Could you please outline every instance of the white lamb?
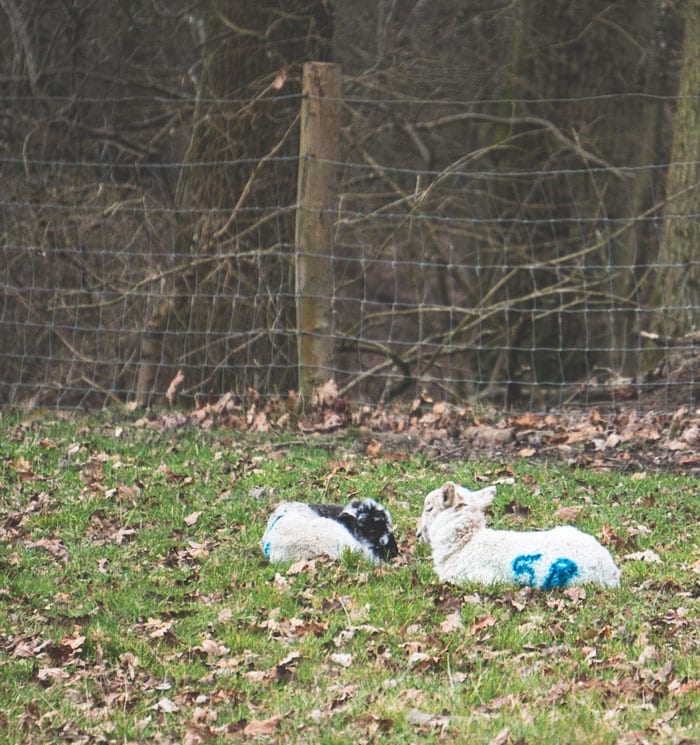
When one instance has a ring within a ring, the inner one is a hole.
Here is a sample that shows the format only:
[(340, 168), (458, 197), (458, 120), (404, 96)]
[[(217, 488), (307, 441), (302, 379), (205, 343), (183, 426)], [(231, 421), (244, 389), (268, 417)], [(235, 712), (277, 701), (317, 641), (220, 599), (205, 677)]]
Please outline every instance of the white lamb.
[(418, 539), (431, 545), (434, 566), (440, 580), (445, 582), (512, 583), (536, 587), (544, 590), (578, 584), (595, 583), (604, 587), (619, 587), (620, 573), (608, 551), (593, 537), (571, 526), (561, 526), (550, 530), (521, 532), (486, 528), (484, 510), (494, 499), (497, 489), (493, 486), (473, 492), (451, 481), (427, 495), (417, 531)]
[(273, 562), (307, 559), (324, 554), (337, 559), (347, 550), (359, 553), (373, 561), (385, 560), (398, 555), (390, 514), (384, 507), (371, 499), (351, 501), (343, 507), (338, 505), (320, 504), (311, 505), (299, 502), (282, 502), (270, 516), (260, 544), (266, 558)]

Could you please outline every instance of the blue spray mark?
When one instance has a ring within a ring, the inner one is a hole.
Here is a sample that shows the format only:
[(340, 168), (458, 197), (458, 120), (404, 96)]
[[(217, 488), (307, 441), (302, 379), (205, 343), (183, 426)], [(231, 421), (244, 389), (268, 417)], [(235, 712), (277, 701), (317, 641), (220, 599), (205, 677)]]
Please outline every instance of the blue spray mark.
[(542, 553), (536, 554), (520, 555), (515, 558), (512, 563), (512, 567), (516, 582), (526, 585), (533, 586), (535, 583), (535, 570), (533, 564), (542, 557)]
[[(556, 587), (564, 587), (568, 585), (571, 579), (578, 574), (578, 565), (573, 561), (566, 558), (559, 558), (550, 564), (547, 574), (540, 587), (544, 590), (549, 590)], [(520, 584), (531, 586), (537, 586), (535, 575), (535, 563), (542, 559), (542, 553), (537, 554), (519, 555), (513, 560), (512, 565), (515, 581)]]
[[(276, 518), (272, 522), (267, 528), (263, 536), (263, 540), (268, 536), (273, 528), (276, 524), (283, 516), (283, 514), (281, 514), (276, 516)], [(271, 546), (271, 541), (267, 540), (263, 546), (263, 551), (265, 558), (269, 559)]]
[(542, 589), (547, 590), (556, 587), (562, 587), (567, 585), (572, 578), (578, 574), (578, 568), (576, 563), (569, 559), (561, 558), (554, 561), (550, 566), (549, 571), (542, 585)]

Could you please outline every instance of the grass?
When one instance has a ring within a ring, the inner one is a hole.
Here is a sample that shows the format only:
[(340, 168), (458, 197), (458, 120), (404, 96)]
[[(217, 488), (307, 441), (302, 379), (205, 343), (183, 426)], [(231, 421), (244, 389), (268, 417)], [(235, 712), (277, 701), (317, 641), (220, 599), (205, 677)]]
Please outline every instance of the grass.
[[(443, 464), (405, 453), (358, 454), (354, 440), (293, 442), (253, 440), (233, 432), (160, 432), (103, 417), (80, 421), (45, 418), (26, 422), (7, 415), (0, 422), (0, 742), (199, 743), (251, 739), (272, 742), (337, 743), (357, 742), (586, 743), (699, 743), (700, 670), (697, 620), (700, 573), (697, 480), (674, 473), (636, 474), (575, 470), (558, 463), (480, 461)], [(425, 493), (449, 477), (468, 485), (502, 480), (491, 519), (495, 527), (550, 527), (568, 513), (576, 526), (605, 537), (623, 570), (623, 587), (612, 593), (589, 588), (544, 593), (515, 587), (458, 587), (437, 583), (426, 546), (415, 544), (415, 527)], [(372, 496), (390, 507), (403, 555), (389, 566), (376, 567), (350, 554), (335, 564), (321, 559), (292, 568), (267, 564), (257, 544), (270, 510), (281, 499), (343, 502), (353, 495)], [(654, 552), (664, 563), (622, 559), (642, 550)]]

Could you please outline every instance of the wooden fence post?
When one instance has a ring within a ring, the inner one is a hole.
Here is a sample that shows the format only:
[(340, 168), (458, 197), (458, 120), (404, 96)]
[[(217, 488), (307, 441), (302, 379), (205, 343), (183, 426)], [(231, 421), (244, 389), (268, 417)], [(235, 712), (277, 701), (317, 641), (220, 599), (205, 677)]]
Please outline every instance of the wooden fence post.
[(295, 272), (299, 393), (307, 400), (315, 389), (333, 377), (332, 259), (333, 217), (336, 206), (335, 164), (337, 160), (339, 144), (341, 79), (339, 66), (331, 63), (310, 62), (303, 65), (302, 98), (300, 117), (300, 135), (295, 242)]

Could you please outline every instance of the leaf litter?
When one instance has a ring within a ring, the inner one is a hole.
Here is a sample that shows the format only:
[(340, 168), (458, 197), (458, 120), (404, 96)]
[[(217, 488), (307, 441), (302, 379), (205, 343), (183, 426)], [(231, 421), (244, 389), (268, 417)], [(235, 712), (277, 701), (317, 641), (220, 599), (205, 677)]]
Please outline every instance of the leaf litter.
[[(671, 608), (656, 601), (638, 622), (611, 617), (604, 605), (582, 630), (586, 637), (574, 642), (569, 633), (591, 606), (584, 588), (572, 588), (546, 597), (527, 588), (499, 593), (468, 593), (429, 582), (421, 591), (435, 596), (434, 610), (405, 628), (376, 622), (357, 589), (383, 580), (385, 568), (353, 573), (322, 558), (287, 566), (275, 591), (280, 604), (241, 619), (241, 606), (230, 593), (215, 597), (195, 593), (184, 597), (203, 611), (212, 602), (212, 626), (195, 640), (183, 632), (178, 609), (133, 620), (123, 631), (132, 651), (110, 652), (117, 639), (94, 628), (95, 615), (83, 617), (62, 634), (0, 632), (4, 655), (19, 663), (32, 662), (31, 678), (46, 694), (64, 698), (94, 713), (89, 727), (82, 718), (72, 722), (38, 704), (26, 704), (22, 725), (35, 742), (62, 739), (91, 743), (110, 739), (115, 711), (138, 713), (136, 729), (163, 737), (176, 722), (184, 742), (194, 743), (230, 739), (289, 740), (291, 723), (273, 707), (285, 687), (305, 686), (303, 670), (313, 663), (329, 678), (317, 687), (316, 704), (307, 721), (328, 721), (352, 731), (357, 742), (370, 742), (399, 728), (401, 716), (416, 733), (446, 739), (473, 721), (498, 724), (485, 742), (519, 742), (517, 719), (503, 720), (536, 709), (543, 700), (565, 707), (594, 691), (612, 713), (649, 705), (659, 712), (648, 727), (621, 733), (621, 739), (683, 742), (678, 723), (698, 696), (700, 684), (669, 652), (669, 645), (697, 655), (697, 587), (672, 584), (660, 574), (638, 587), (651, 598), (670, 591), (676, 599)], [(548, 427), (554, 434), (525, 442), (540, 456), (564, 444), (577, 450), (576, 467), (584, 455), (593, 467), (629, 469), (619, 452), (621, 440), (606, 434), (610, 419), (591, 413), (568, 434), (535, 415), (490, 425), (470, 414), (468, 428), (512, 429), (511, 436), (479, 435), (495, 458), (516, 452), (519, 433), (540, 433)], [(1, 535), (11, 544), (43, 555), (59, 567), (72, 560), (73, 544), (54, 535), (38, 536), (31, 526), (61, 507), (47, 492), (37, 464), (23, 459), (18, 483), (37, 486), (35, 493), (0, 518)], [(428, 692), (433, 681), (442, 681), (453, 692), (474, 684), (480, 667), (512, 672), (511, 664), (524, 681), (544, 676), (545, 687), (488, 697), (467, 716), (443, 702), (439, 707)], [(179, 543), (143, 567), (185, 568), (206, 563), (216, 552), (217, 540), (198, 531), (208, 514), (200, 504), (182, 511), (178, 521), (197, 538), (174, 532)], [(84, 536), (93, 549), (116, 548), (136, 558), (140, 526), (103, 507), (90, 513)], [(452, 427), (446, 439), (428, 434), (454, 414), (442, 406), (424, 421), (410, 422), (403, 430), (451, 456), (466, 444), (460, 429)], [(96, 454), (85, 461), (84, 492), (134, 507), (140, 495), (110, 485), (103, 467), (109, 459)], [(606, 541), (631, 549), (621, 556), (629, 563), (650, 564), (657, 574), (666, 571), (656, 550), (636, 550), (635, 539), (650, 528), (631, 522), (626, 531), (608, 526)], [(386, 433), (367, 431), (369, 446), (361, 446), (366, 459), (403, 462), (392, 428)], [(57, 592), (52, 604), (31, 610), (31, 625), (47, 631), (54, 620), (70, 624), (69, 616), (56, 614), (57, 603), (72, 604), (71, 593)], [(518, 618), (524, 638), (546, 638), (511, 651), (499, 641), (499, 625), (509, 618)], [(358, 461), (336, 455), (321, 480), (324, 485), (358, 474)], [(154, 475), (180, 487), (190, 487), (196, 479), (185, 470), (161, 464)], [(184, 661), (203, 670), (180, 677), (156, 674), (155, 668), (182, 665)], [(235, 641), (239, 636), (266, 639), (266, 655)], [(260, 462), (248, 455), (236, 479), (255, 473)], [(515, 501), (507, 513), (513, 519), (528, 519), (527, 506)], [(557, 519), (575, 521), (582, 507), (560, 507)], [(671, 441), (688, 442), (681, 435), (687, 413), (677, 416)], [(639, 650), (634, 654), (606, 651), (611, 640)], [(363, 675), (376, 675), (384, 684), (369, 693)], [(381, 697), (396, 691), (396, 707), (387, 713)], [(118, 565), (114, 559), (98, 566), (111, 578)], [(667, 435), (661, 426), (648, 441), (659, 443)], [(332, 405), (336, 415), (344, 409), (327, 396), (322, 406)], [(670, 446), (668, 454), (689, 453)], [(688, 571), (698, 575), (697, 558)], [(513, 480), (505, 467), (500, 477)], [(663, 464), (678, 466), (674, 456)], [(412, 415), (422, 419), (420, 405)], [(258, 498), (268, 502), (271, 491)], [(659, 466), (647, 460), (644, 468)], [(610, 450), (621, 460), (609, 459)]]
[(357, 445), (371, 459), (387, 452), (422, 452), (445, 459), (473, 456), (478, 452), (505, 457), (556, 459), (575, 466), (643, 473), (646, 468), (700, 473), (700, 411), (683, 404), (672, 410), (645, 407), (644, 397), (632, 402), (624, 400), (598, 407), (567, 407), (547, 412), (505, 413), (501, 411), (437, 402), (424, 394), (407, 404), (381, 405), (353, 404), (344, 396), (340, 396), (332, 380), (317, 389), (303, 415), (298, 412), (299, 397), (292, 391), (287, 397), (264, 397), (251, 389), (242, 398), (229, 393), (198, 406), (191, 412), (170, 412), (142, 417), (136, 424), (141, 427), (166, 431), (190, 426), (236, 430), (256, 434), (295, 432), (308, 437), (337, 436), (350, 429), (357, 436)]

